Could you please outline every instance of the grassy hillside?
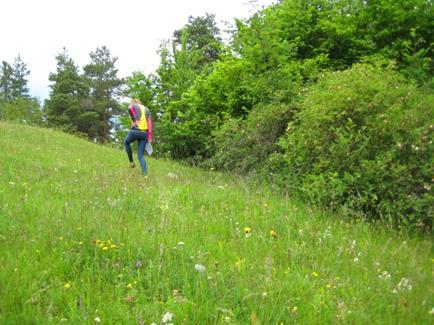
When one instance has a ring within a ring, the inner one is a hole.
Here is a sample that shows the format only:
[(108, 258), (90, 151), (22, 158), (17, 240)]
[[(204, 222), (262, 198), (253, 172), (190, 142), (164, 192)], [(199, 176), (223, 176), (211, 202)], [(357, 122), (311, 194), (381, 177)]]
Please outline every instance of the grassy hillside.
[(433, 319), (433, 255), (431, 238), (411, 238), (359, 221), (351, 223), (319, 212), (260, 188), (251, 188), (235, 177), (184, 167), (174, 163), (148, 159), (149, 176), (146, 180), (140, 177), (139, 169), (129, 170), (125, 152), (92, 144), (80, 139), (50, 130), (0, 123), (0, 324), (96, 323), (109, 324), (216, 324), (365, 323), (431, 323)]

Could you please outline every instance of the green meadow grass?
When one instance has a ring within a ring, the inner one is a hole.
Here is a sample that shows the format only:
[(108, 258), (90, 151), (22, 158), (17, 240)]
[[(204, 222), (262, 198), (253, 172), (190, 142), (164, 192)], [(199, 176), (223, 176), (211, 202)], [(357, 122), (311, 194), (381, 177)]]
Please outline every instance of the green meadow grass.
[(126, 153), (51, 130), (0, 123), (0, 324), (152, 324), (296, 324), (325, 323), (432, 324), (434, 315), (432, 238), (400, 234), (383, 226), (348, 220), (322, 212), (272, 192), (264, 186), (255, 186), (233, 176), (186, 167), (172, 162), (148, 159), (149, 177), (143, 180), (138, 169), (128, 169)]

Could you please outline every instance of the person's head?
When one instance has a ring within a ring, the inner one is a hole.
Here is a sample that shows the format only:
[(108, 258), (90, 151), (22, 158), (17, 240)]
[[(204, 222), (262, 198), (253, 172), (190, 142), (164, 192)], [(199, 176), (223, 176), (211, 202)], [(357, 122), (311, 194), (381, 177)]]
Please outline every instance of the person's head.
[(133, 98), (131, 102), (131, 104), (137, 104), (141, 105), (142, 104), (140, 100), (136, 98)]

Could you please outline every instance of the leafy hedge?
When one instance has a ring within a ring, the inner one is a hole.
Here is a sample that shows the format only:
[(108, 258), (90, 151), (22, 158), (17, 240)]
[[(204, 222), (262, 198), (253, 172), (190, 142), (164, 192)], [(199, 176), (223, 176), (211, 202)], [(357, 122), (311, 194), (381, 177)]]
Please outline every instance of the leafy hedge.
[(433, 165), (434, 97), (432, 91), (423, 91), (410, 84), (398, 73), (391, 69), (367, 64), (359, 64), (348, 70), (340, 72), (329, 72), (307, 90), (300, 101), (300, 110), (288, 126), (287, 133), (280, 141), (280, 145), (284, 152), (271, 155), (265, 170), (267, 175), (271, 174), (273, 180), (294, 194), (328, 207), (348, 206), (351, 211), (361, 211), (371, 218), (380, 218), (394, 224), (414, 224), (433, 227), (433, 181), (434, 172)]
[(207, 161), (207, 164), (221, 170), (232, 171), (246, 174), (250, 172), (255, 171), (267, 160), (270, 154), (279, 150), (277, 141), (285, 132), (287, 125), (294, 113), (294, 109), (284, 104), (271, 104), (267, 105), (259, 105), (254, 108), (245, 120), (233, 118), (227, 119), (223, 125), (217, 130), (213, 132), (212, 158)]

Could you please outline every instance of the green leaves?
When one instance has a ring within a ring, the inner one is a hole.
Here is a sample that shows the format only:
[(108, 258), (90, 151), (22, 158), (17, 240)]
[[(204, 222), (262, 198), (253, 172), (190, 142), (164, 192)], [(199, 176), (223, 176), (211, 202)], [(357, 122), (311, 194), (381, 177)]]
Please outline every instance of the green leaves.
[(79, 70), (65, 48), (56, 56), (57, 64), (57, 73), (50, 73), (49, 80), (52, 81), (50, 98), (46, 100), (44, 110), (49, 125), (61, 127), (70, 132), (84, 133), (91, 139), (101, 142), (109, 141), (110, 130), (116, 126), (114, 119), (120, 112), (120, 106), (117, 101), (121, 86), (123, 81), (117, 77), (117, 70), (114, 66), (118, 58), (112, 58), (108, 49), (103, 46), (90, 54), (91, 62), (84, 67), (84, 74), (80, 74)]
[(298, 123), (293, 125), (281, 142), (284, 153), (286, 180), (289, 176), (291, 188), (296, 183), (297, 193), (320, 204), (334, 207), (345, 205), (365, 213), (371, 217), (384, 218), (389, 215), (396, 224), (412, 222), (432, 227), (432, 210), (430, 188), (432, 168), (432, 127), (430, 123), (434, 120), (432, 95), (419, 90), (413, 85), (404, 82), (403, 77), (393, 70), (365, 64), (355, 65), (352, 69), (341, 72), (329, 72), (314, 85), (309, 90), (300, 103), (301, 107), (300, 111), (296, 116)]

